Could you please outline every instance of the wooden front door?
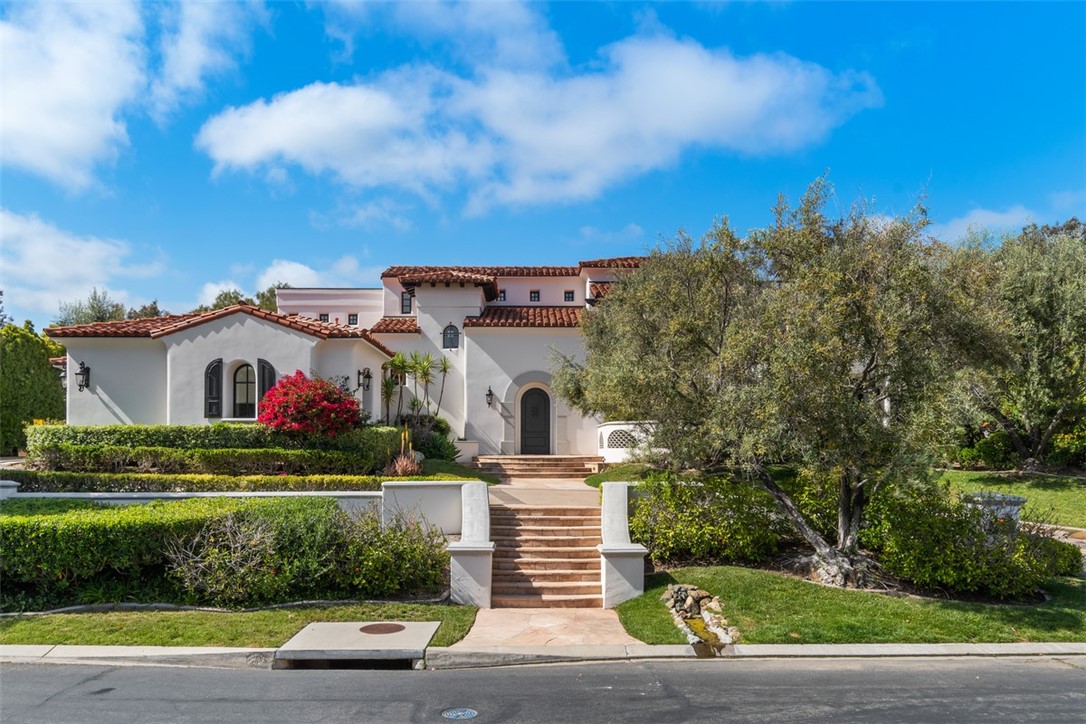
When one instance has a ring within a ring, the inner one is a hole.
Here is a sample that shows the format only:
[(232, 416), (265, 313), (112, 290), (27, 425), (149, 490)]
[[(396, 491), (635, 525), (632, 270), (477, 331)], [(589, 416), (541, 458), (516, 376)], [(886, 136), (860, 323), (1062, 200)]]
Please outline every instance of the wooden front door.
[(521, 454), (550, 454), (549, 437), (550, 399), (546, 392), (536, 387), (525, 392), (521, 400)]

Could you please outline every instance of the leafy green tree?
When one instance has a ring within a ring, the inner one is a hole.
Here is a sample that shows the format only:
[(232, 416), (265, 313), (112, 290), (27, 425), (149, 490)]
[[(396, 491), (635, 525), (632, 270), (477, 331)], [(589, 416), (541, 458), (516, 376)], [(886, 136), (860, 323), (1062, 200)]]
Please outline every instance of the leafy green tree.
[(0, 329), (0, 451), (8, 455), (26, 444), (24, 427), (35, 419), (63, 418), (65, 414), (64, 391), (57, 372), (49, 363), (50, 350), (29, 324), (26, 328), (9, 324)]
[(159, 306), (157, 298), (148, 303), (136, 308), (129, 308), (125, 318), (130, 320), (166, 316), (170, 315), (168, 311), (162, 310)]
[(4, 290), (0, 289), (0, 327), (4, 326), (11, 322), (11, 317), (5, 313), (3, 305), (3, 291)]
[[(846, 218), (831, 220), (822, 213), (831, 191), (822, 180), (813, 184), (795, 209), (780, 200), (774, 225), (739, 238), (722, 219), (698, 245), (683, 234), (665, 248), (655, 251), (639, 270), (620, 280), (583, 323), (586, 359), (557, 358), (555, 389), (576, 407), (605, 417), (655, 421), (655, 445), (670, 448), (672, 466), (740, 470), (773, 496), (779, 508), (815, 551), (811, 562), (823, 581), (837, 585), (865, 585), (868, 565), (860, 551), (858, 537), (868, 502), (881, 488), (905, 486), (927, 474), (926, 440), (933, 426), (932, 409), (967, 351), (985, 349), (988, 332), (969, 311), (973, 301), (956, 279), (960, 273), (948, 248), (923, 236), (926, 219), (922, 207), (909, 216), (886, 220), (857, 207)], [(837, 513), (836, 536), (823, 536), (769, 472), (771, 462), (798, 463), (834, 485)]]
[(290, 284), (283, 282), (276, 282), (263, 291), (257, 293), (255, 301), (257, 306), (272, 312), (278, 311), (278, 307), (276, 297), (276, 289), (292, 288)]
[(94, 286), (86, 299), (59, 303), (59, 315), (54, 320), (54, 324), (58, 326), (64, 326), (123, 320), (126, 313), (124, 305), (110, 297), (106, 290), (100, 291)]
[(245, 296), (244, 293), (237, 289), (224, 289), (219, 292), (211, 303), (207, 305), (200, 305), (192, 310), (193, 313), (203, 313), (241, 304), (251, 305), (255, 305), (254, 300), (250, 297)]
[(1086, 417), (1086, 228), (1075, 218), (1061, 225), (1038, 227), (1033, 224), (986, 255), (992, 270), (985, 289), (977, 289), (978, 294), (989, 291), (989, 302), (1001, 316), (1006, 365), (986, 365), (970, 372), (968, 387), (982, 415), (994, 421), (1007, 433), (1022, 462), (1043, 461), (1050, 439), (1063, 429), (1070, 429)]

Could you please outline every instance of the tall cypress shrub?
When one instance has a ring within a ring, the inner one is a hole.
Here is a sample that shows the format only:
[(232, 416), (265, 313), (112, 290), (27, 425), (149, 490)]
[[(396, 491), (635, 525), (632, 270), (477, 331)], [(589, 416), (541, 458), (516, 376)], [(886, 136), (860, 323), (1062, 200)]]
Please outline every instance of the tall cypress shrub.
[(35, 419), (61, 418), (65, 417), (65, 393), (56, 370), (49, 363), (49, 350), (45, 342), (29, 328), (9, 324), (0, 329), (0, 453), (11, 454), (26, 444), (24, 427)]

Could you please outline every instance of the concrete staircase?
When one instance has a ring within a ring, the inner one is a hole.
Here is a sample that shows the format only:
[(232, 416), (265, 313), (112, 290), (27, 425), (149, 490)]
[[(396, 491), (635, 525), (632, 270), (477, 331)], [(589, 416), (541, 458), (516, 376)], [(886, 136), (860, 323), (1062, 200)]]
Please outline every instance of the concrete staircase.
[(549, 479), (572, 478), (583, 478), (598, 471), (603, 458), (595, 456), (547, 455), (483, 455), (473, 458), (473, 464), (479, 469), (506, 479), (521, 478)]
[(595, 547), (601, 543), (600, 507), (573, 507), (546, 505), (491, 505), (491, 538), (495, 543), (492, 577), (494, 607), (531, 607), (602, 608), (602, 588), (599, 551)]

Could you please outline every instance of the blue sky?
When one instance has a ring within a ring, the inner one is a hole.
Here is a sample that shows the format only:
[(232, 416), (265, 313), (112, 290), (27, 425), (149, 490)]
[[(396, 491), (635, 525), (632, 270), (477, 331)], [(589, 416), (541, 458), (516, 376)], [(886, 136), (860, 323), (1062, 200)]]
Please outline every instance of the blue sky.
[(380, 269), (393, 264), (571, 264), (581, 259), (640, 253), (681, 228), (698, 236), (722, 214), (741, 230), (767, 225), (777, 193), (797, 197), (811, 180), (828, 171), (842, 211), (862, 197), (884, 214), (905, 213), (924, 194), (937, 236), (953, 241), (974, 224), (998, 230), (1086, 215), (1086, 3), (478, 3), (252, 3), (14, 3), (0, 6), (0, 279), (7, 314), (44, 326), (56, 315), (59, 301), (83, 298), (94, 285), (132, 306), (157, 298), (169, 311), (185, 312), (229, 286), (251, 293), (276, 280), (300, 286), (377, 286)]

